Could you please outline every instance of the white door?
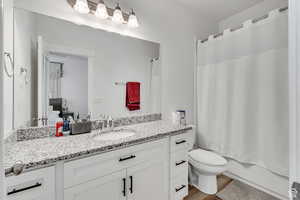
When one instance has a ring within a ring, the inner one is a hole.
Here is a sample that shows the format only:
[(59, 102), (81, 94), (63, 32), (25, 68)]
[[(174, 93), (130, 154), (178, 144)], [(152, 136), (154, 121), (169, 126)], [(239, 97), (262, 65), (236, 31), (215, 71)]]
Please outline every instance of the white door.
[(64, 200), (126, 200), (126, 170), (123, 170), (100, 178), (92, 181), (90, 181), (64, 190)]
[(169, 173), (166, 169), (166, 165), (165, 161), (161, 160), (153, 160), (155, 161), (150, 161), (127, 169), (127, 182), (128, 200), (168, 200), (168, 176), (165, 175)]
[[(300, 52), (300, 0), (289, 0), (289, 71), (290, 71), (289, 75), (290, 85), (289, 89), (290, 95), (290, 142), (290, 187), (295, 183), (300, 183), (300, 128), (299, 130), (300, 119), (300, 60), (299, 56)], [(293, 193), (294, 199), (300, 199), (300, 184), (296, 184), (295, 189), (299, 191)]]

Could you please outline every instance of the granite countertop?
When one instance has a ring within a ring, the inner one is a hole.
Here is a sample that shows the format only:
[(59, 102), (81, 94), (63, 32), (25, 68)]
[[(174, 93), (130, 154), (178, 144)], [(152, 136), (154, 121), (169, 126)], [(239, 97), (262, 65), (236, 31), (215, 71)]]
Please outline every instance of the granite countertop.
[(182, 126), (176, 126), (171, 123), (172, 122), (159, 120), (159, 121), (150, 122), (120, 127), (118, 129), (129, 129), (133, 130), (137, 133), (132, 136), (118, 140), (108, 141), (98, 141), (93, 138), (95, 135), (100, 134), (98, 130), (91, 132), (93, 133), (72, 136), (58, 137), (50, 137), (39, 139), (30, 140), (18, 142), (8, 142), (5, 144), (4, 161), (6, 175), (8, 176), (12, 173), (12, 168), (16, 163), (20, 163), (24, 164), (24, 171), (28, 171), (53, 165), (57, 162), (71, 160), (102, 153), (113, 150), (162, 138), (171, 135), (175, 135), (183, 132), (184, 131), (192, 129), (192, 125)]

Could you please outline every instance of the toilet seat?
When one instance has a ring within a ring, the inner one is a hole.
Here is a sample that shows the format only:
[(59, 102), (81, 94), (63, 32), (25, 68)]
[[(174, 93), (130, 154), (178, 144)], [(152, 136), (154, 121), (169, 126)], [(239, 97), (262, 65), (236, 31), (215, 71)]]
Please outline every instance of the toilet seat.
[(195, 149), (197, 150), (192, 150), (189, 154), (190, 159), (191, 159), (195, 162), (211, 166), (223, 166), (227, 164), (227, 163), (226, 159), (219, 155), (213, 152), (200, 149)]

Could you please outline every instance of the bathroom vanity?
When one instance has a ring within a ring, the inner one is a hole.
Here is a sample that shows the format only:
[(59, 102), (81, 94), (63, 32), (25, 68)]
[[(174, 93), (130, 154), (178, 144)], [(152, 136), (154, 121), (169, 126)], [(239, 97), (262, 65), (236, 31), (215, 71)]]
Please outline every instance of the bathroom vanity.
[(36, 200), (40, 199), (47, 200), (94, 200), (98, 199), (113, 200), (127, 199), (158, 200), (180, 200), (188, 194), (188, 168), (187, 155), (189, 147), (193, 144), (193, 131), (192, 126), (175, 126), (162, 120), (129, 126), (121, 128), (136, 131), (133, 136), (115, 140), (94, 140), (100, 133), (93, 132), (89, 134), (65, 137), (61, 138), (49, 137), (6, 144), (6, 162), (11, 164), (19, 160), (24, 163), (24, 172), (17, 176), (7, 172), (6, 185), (7, 196), (9, 200)]

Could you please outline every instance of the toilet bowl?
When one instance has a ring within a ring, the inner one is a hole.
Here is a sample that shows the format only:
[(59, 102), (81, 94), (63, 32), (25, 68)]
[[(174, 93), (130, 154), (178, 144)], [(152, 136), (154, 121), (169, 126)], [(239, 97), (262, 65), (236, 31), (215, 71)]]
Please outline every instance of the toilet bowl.
[(217, 175), (226, 171), (227, 160), (221, 156), (213, 152), (208, 151), (200, 149), (196, 149), (189, 152), (188, 161), (189, 159), (189, 180), (191, 185), (192, 185), (201, 191), (207, 194), (215, 194), (217, 191)]

